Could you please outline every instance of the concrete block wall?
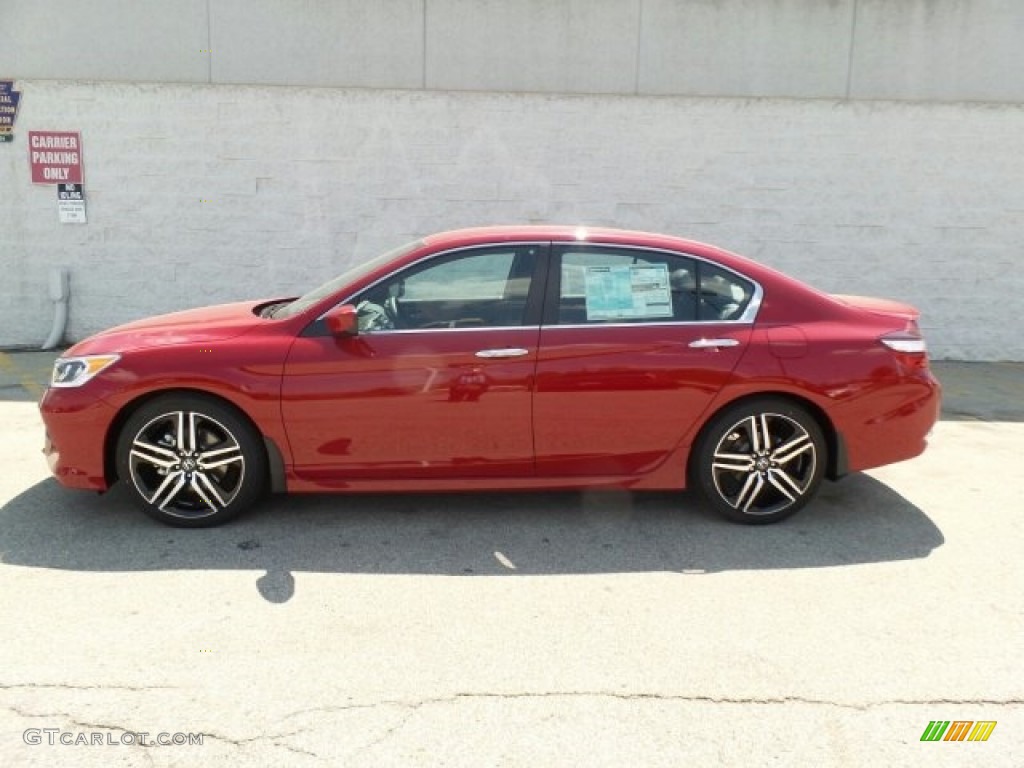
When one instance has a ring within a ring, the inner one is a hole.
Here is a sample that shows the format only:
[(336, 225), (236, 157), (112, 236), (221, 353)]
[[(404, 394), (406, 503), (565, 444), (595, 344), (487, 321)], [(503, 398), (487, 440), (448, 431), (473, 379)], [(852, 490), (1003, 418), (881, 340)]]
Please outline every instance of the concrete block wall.
[(964, 101), (1024, 102), (1024, 3), (1019, 0), (172, 0), (46, 0), (0, 0), (0, 74), (19, 78), (464, 90)]
[[(1024, 360), (1024, 105), (487, 93), (217, 85), (93, 83), (21, 80), (22, 102), (14, 143), (0, 145), (0, 345), (39, 343), (50, 327), (45, 275), (50, 266), (67, 265), (72, 272), (71, 339), (144, 315), (210, 303), (299, 293), (360, 260), (424, 234), (455, 227), (497, 223), (578, 223), (664, 231), (716, 243), (776, 266), (831, 292), (876, 294), (917, 303), (936, 356), (972, 360)], [(65, 128), (82, 131), (89, 224), (59, 225), (55, 189), (29, 183), (26, 131)]]

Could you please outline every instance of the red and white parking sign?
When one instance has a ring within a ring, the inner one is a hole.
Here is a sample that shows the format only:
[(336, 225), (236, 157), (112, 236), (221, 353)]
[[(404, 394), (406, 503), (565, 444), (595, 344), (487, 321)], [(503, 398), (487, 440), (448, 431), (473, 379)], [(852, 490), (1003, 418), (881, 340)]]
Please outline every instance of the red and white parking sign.
[(83, 183), (81, 144), (80, 132), (28, 131), (28, 137), (32, 182), (42, 184), (72, 183), (77, 184)]

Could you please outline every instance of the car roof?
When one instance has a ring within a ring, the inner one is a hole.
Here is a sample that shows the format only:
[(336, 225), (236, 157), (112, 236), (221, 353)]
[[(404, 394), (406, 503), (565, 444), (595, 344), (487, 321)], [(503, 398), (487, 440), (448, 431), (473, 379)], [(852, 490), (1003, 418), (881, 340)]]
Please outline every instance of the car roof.
[(445, 249), (477, 244), (500, 242), (549, 241), (574, 241), (617, 244), (627, 244), (669, 248), (717, 255), (728, 252), (723, 249), (701, 242), (658, 233), (581, 225), (510, 225), (469, 228), (438, 233), (423, 238), (424, 243), (434, 249)]

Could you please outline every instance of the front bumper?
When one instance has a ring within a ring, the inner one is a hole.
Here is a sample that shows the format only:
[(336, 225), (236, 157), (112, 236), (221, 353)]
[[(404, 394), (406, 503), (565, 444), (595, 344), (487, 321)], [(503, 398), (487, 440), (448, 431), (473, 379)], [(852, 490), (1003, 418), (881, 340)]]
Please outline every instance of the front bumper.
[(104, 456), (105, 440), (116, 412), (113, 406), (89, 393), (87, 385), (81, 388), (47, 388), (39, 404), (40, 412), (46, 428), (43, 451), (51, 471), (59, 482), (65, 487), (101, 491), (107, 490), (109, 486), (104, 472)]

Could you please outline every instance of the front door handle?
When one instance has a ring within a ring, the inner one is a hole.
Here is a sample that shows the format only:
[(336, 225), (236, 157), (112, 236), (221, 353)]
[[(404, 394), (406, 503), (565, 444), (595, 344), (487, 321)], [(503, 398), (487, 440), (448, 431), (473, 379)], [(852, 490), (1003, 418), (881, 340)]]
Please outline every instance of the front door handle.
[(498, 348), (494, 349), (486, 349), (475, 352), (475, 356), (479, 358), (496, 359), (521, 357), (529, 354), (529, 350), (522, 348)]
[(740, 342), (736, 339), (728, 338), (720, 338), (714, 339), (702, 338), (693, 341), (688, 344), (689, 347), (695, 349), (717, 349), (737, 346)]

